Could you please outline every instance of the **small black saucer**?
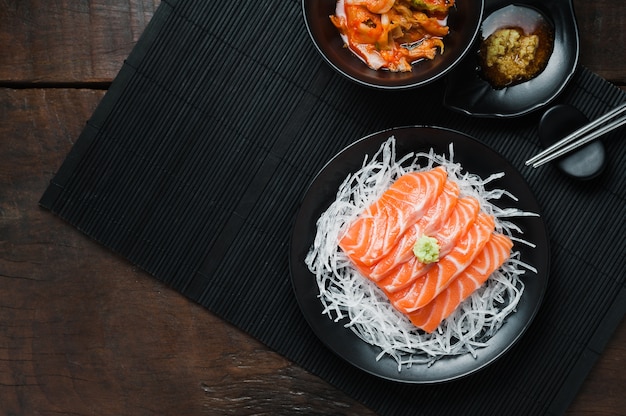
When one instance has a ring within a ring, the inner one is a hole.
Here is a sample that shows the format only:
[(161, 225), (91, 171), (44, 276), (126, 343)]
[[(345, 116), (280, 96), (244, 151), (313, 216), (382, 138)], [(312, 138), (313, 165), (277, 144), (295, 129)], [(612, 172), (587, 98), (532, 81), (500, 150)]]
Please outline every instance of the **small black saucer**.
[[(468, 115), (487, 118), (502, 118), (519, 117), (543, 108), (552, 102), (566, 87), (576, 71), (579, 52), (579, 35), (572, 0), (518, 0), (513, 3), (519, 7), (526, 7), (540, 12), (554, 27), (554, 47), (545, 69), (536, 77), (528, 81), (500, 89), (496, 89), (479, 74), (479, 52), (482, 33), (475, 43), (473, 53), (469, 53), (458, 66), (447, 75), (444, 98), (444, 106)], [(485, 12), (486, 20), (495, 13), (512, 6), (511, 0), (485, 0)]]
[[(538, 133), (541, 144), (546, 148), (552, 145), (566, 136), (589, 122), (588, 118), (584, 114), (574, 107), (567, 105), (556, 105), (547, 110), (542, 117), (540, 121)], [(606, 163), (605, 150), (602, 142), (596, 140), (556, 160), (556, 164), (564, 173), (574, 178), (586, 180), (594, 178), (602, 172)]]

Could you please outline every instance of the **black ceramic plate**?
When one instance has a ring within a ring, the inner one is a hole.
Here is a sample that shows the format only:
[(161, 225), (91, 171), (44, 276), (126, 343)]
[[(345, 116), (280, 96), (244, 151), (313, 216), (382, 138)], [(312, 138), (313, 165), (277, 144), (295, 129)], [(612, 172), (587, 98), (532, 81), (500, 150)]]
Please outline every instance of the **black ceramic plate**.
[[(534, 8), (544, 15), (554, 28), (554, 48), (546, 67), (538, 76), (526, 82), (501, 89), (495, 89), (477, 73), (478, 53), (481, 37), (478, 36), (473, 49), (462, 62), (448, 77), (444, 100), (444, 104), (449, 108), (471, 115), (485, 117), (512, 117), (521, 116), (543, 107), (555, 99), (566, 86), (575, 72), (578, 61), (579, 49), (579, 41), (577, 25), (571, 0), (519, 0), (514, 5)], [(488, 18), (494, 12), (510, 5), (512, 0), (487, 0), (485, 4), (485, 17)]]
[(469, 354), (442, 359), (431, 366), (415, 365), (398, 372), (396, 361), (388, 357), (375, 361), (380, 349), (364, 342), (351, 331), (343, 326), (345, 322), (335, 322), (323, 314), (315, 277), (303, 262), (316, 234), (316, 221), (332, 202), (339, 186), (348, 174), (359, 169), (366, 154), (373, 155), (392, 134), (395, 138), (398, 157), (413, 151), (427, 151), (432, 147), (438, 154), (448, 154), (449, 144), (453, 142), (455, 158), (468, 171), (487, 178), (491, 173), (504, 172), (505, 176), (493, 183), (494, 187), (507, 189), (520, 200), (499, 201), (504, 206), (515, 206), (525, 211), (540, 213), (539, 206), (521, 175), (498, 154), (485, 145), (463, 134), (447, 129), (427, 127), (404, 127), (379, 132), (364, 138), (343, 150), (326, 165), (314, 180), (306, 193), (295, 222), (291, 241), (290, 262), (292, 282), (296, 298), (305, 317), (314, 332), (325, 345), (349, 363), (367, 372), (385, 379), (408, 383), (435, 383), (455, 379), (472, 373), (488, 365), (504, 354), (522, 335), (530, 324), (539, 308), (546, 288), (548, 277), (549, 249), (546, 229), (540, 217), (524, 217), (514, 220), (524, 231), (524, 238), (536, 244), (536, 248), (519, 247), (523, 260), (533, 265), (538, 271), (537, 275), (529, 272), (523, 279), (526, 286), (516, 312), (509, 316), (508, 320), (494, 337), (488, 341), (488, 346), (480, 350), (476, 359)]
[(413, 65), (413, 70), (409, 72), (392, 72), (384, 70), (372, 70), (349, 50), (345, 47), (337, 29), (330, 21), (329, 16), (335, 14), (337, 0), (302, 0), (302, 6), (305, 23), (309, 34), (316, 48), (329, 65), (342, 75), (355, 82), (370, 87), (384, 89), (401, 89), (412, 88), (424, 85), (442, 77), (455, 67), (468, 52), (478, 32), (483, 14), (484, 0), (459, 1), (451, 11), (447, 22), (451, 33), (444, 38), (445, 49), (444, 54), (439, 56), (432, 60), (423, 60)]

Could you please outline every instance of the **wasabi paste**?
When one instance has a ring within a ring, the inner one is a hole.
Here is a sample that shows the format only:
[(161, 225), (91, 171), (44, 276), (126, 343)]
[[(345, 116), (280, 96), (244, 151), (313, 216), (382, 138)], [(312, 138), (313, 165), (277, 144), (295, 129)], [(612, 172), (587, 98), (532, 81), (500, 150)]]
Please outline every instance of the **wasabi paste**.
[(421, 262), (427, 264), (439, 261), (439, 246), (437, 241), (435, 238), (424, 235), (422, 235), (416, 242), (413, 248), (413, 252), (417, 259)]

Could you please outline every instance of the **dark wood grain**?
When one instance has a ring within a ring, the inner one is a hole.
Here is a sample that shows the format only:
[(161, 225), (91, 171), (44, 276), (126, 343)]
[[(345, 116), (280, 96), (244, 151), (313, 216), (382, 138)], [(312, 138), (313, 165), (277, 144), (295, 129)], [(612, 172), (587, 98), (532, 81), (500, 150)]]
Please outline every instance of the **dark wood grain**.
[(599, 1), (574, 0), (574, 6), (580, 34), (580, 63), (606, 79), (618, 85), (626, 85), (626, 55), (624, 46), (626, 42), (626, 32), (623, 28), (626, 15), (626, 2), (620, 1), (609, 1), (605, 0)]
[[(160, 2), (145, 0), (42, 1), (0, 0), (0, 121), (0, 415), (76, 415), (328, 414), (367, 415), (374, 413), (194, 303), (165, 286), (38, 206), (37, 201), (65, 157), (112, 80)], [(626, 85), (626, 55), (623, 50), (626, 4), (621, 2), (575, 0), (581, 32), (581, 63), (618, 85)], [(626, 408), (626, 322), (622, 322), (568, 410), (568, 416), (623, 415)]]
[(0, 5), (0, 82), (21, 84), (28, 83), (64, 83), (87, 82), (91, 83), (110, 82), (120, 68), (123, 61), (130, 52), (159, 5), (161, 0), (141, 0), (51, 1), (23, 0), (3, 0)]

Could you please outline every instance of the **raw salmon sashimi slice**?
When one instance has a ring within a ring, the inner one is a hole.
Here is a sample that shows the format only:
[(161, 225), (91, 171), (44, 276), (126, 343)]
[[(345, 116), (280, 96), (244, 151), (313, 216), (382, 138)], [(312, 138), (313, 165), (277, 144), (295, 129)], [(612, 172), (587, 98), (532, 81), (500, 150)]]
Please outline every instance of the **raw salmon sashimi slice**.
[(513, 243), (508, 237), (502, 234), (494, 234), (468, 268), (452, 281), (449, 286), (432, 301), (425, 306), (407, 315), (413, 324), (427, 332), (431, 333), (467, 298), (477, 289), (482, 286), (492, 273), (499, 269), (505, 261), (509, 258)]
[(419, 278), (408, 288), (388, 295), (394, 306), (402, 312), (408, 314), (426, 305), (440, 293), (464, 270), (468, 267), (483, 248), (493, 233), (495, 225), (494, 217), (481, 212), (477, 217), (468, 232), (459, 241), (450, 253), (442, 258), (429, 269), (427, 273)]
[(413, 251), (413, 247), (418, 238), (424, 234), (429, 235), (434, 233), (444, 226), (447, 220), (452, 213), (457, 203), (460, 190), (458, 185), (454, 182), (448, 180), (445, 184), (443, 191), (422, 217), (401, 236), (398, 242), (391, 251), (372, 266), (361, 266), (357, 264), (356, 267), (363, 275), (376, 282), (383, 278), (398, 265), (403, 263), (414, 257)]
[(407, 173), (399, 178), (385, 191), (381, 197), (367, 208), (347, 229), (340, 239), (339, 246), (354, 263), (360, 265), (371, 266), (389, 252), (394, 246), (401, 235), (419, 219), (436, 200), (441, 193), (447, 178), (447, 173), (444, 167), (437, 167), (428, 171)]
[[(451, 215), (447, 218), (445, 222), (432, 237), (437, 240), (439, 247), (440, 258), (444, 257), (453, 249), (460, 237), (466, 234), (472, 225), (480, 210), (480, 205), (478, 200), (472, 197), (463, 197), (458, 200)], [(411, 284), (417, 279), (425, 274), (434, 264), (426, 264), (419, 261), (416, 257), (412, 256), (408, 260), (397, 267), (383, 279), (379, 280), (378, 284), (386, 293), (396, 292), (405, 288)]]

